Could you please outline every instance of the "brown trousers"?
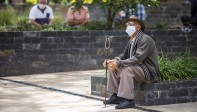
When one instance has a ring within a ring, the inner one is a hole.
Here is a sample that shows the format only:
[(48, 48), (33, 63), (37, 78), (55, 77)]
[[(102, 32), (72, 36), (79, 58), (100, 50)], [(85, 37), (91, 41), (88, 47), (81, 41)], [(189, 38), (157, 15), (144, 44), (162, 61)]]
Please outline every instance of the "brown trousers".
[(114, 70), (110, 70), (109, 68), (108, 82), (107, 87), (107, 91), (112, 92), (110, 93), (115, 93), (120, 97), (122, 97), (128, 99), (134, 99), (134, 80), (141, 83), (151, 83), (151, 81), (146, 81), (144, 74), (144, 73), (141, 67), (137, 66), (128, 66), (130, 67), (119, 68)]

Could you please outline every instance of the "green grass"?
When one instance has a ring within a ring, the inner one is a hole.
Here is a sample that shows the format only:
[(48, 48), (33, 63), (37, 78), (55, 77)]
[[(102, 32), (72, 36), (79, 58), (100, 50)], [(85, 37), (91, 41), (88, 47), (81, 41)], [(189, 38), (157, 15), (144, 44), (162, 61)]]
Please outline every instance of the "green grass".
[(177, 57), (173, 59), (169, 59), (169, 58), (163, 56), (159, 58), (160, 69), (161, 73), (161, 80), (164, 81), (181, 80), (185, 80), (197, 78), (197, 59), (196, 57), (192, 57), (187, 55), (182, 55), (184, 56), (177, 56)]
[(0, 12), (0, 23), (1, 27), (3, 25), (12, 25), (14, 22), (14, 18), (16, 18), (16, 13), (15, 15), (16, 12), (12, 9), (14, 8), (9, 7), (6, 9), (1, 9)]

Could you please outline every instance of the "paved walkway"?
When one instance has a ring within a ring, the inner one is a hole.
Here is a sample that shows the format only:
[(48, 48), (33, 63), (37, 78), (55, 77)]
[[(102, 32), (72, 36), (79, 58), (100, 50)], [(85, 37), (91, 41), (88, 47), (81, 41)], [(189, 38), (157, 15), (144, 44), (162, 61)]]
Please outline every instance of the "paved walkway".
[(90, 81), (91, 75), (99, 75), (103, 74), (103, 70), (92, 70), (90, 71), (80, 71), (68, 72), (54, 73), (40, 74), (28, 75), (18, 76), (4, 77), (0, 77), (0, 112), (197, 112), (197, 102), (191, 103), (176, 104), (172, 105), (152, 106), (142, 106), (131, 109), (118, 110), (114, 109), (115, 104), (105, 107), (102, 102), (103, 98), (91, 95)]

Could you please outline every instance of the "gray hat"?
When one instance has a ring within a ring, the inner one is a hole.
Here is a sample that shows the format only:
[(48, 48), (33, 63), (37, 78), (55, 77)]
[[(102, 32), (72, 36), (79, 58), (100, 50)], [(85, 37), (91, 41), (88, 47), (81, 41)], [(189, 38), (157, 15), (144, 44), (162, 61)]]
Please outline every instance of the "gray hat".
[(138, 22), (141, 26), (141, 30), (144, 31), (145, 29), (145, 24), (139, 19), (134, 15), (132, 15), (128, 18), (123, 20), (123, 25), (124, 25), (129, 21), (134, 21)]

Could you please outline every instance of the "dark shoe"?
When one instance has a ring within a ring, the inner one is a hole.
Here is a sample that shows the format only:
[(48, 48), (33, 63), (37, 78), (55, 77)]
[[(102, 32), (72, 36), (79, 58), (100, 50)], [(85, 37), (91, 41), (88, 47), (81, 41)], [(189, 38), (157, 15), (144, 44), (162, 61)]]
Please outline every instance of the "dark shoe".
[(118, 105), (114, 107), (117, 109), (122, 109), (131, 108), (135, 107), (135, 104), (133, 100), (128, 100), (126, 99), (123, 101)]
[(103, 102), (105, 104), (119, 104), (122, 100), (123, 102), (123, 98), (118, 97), (118, 96), (113, 94), (109, 99)]

